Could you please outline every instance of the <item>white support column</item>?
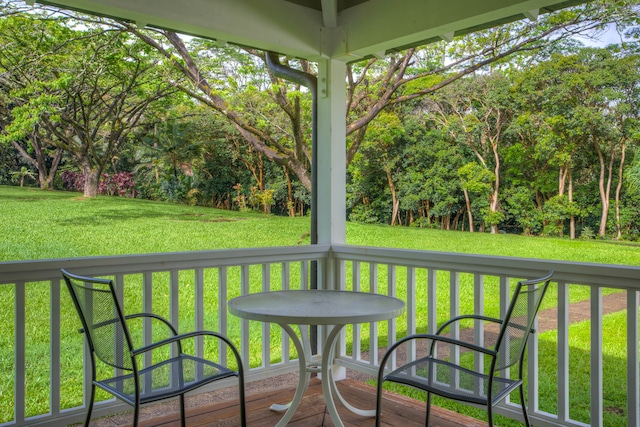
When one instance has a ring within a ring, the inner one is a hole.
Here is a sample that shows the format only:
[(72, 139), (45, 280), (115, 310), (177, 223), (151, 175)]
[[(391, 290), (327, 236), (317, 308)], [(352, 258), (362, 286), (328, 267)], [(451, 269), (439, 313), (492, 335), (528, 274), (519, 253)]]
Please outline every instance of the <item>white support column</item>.
[[(317, 220), (318, 244), (344, 244), (346, 240), (346, 89), (345, 81), (346, 75), (346, 63), (323, 58), (318, 63), (318, 107), (317, 136)], [(330, 258), (323, 261), (323, 268), (319, 268), (318, 289), (340, 289), (339, 267), (336, 261)], [(339, 380), (346, 377), (346, 369), (333, 365), (333, 378)], [(319, 342), (324, 342), (330, 331), (326, 328), (318, 328)], [(336, 356), (340, 356), (344, 341), (344, 331), (342, 331), (336, 347)]]
[[(344, 244), (346, 240), (346, 113), (345, 105), (346, 101), (346, 63), (337, 61), (326, 59), (318, 62), (318, 160), (317, 165), (318, 192), (317, 197), (318, 229), (318, 244)], [(335, 278), (325, 278), (331, 280)]]

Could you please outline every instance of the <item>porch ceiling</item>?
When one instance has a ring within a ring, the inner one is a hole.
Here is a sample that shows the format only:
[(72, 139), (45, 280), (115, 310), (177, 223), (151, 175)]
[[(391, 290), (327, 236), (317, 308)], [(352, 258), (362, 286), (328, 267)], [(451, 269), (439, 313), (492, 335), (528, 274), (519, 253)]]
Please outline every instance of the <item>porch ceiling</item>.
[(525, 17), (534, 18), (539, 14), (582, 3), (586, 0), (327, 0), (97, 0), (46, 0), (37, 2), (136, 22), (140, 25), (146, 25), (174, 30), (178, 32), (261, 49), (313, 60), (330, 58), (348, 62), (371, 56), (378, 56), (395, 50), (427, 43)]

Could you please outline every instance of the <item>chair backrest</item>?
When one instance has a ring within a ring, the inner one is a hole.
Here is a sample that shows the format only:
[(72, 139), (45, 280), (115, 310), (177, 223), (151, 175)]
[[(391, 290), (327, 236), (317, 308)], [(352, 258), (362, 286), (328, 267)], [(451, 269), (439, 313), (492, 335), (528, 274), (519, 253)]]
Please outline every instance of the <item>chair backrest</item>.
[(116, 368), (127, 370), (133, 370), (132, 343), (123, 315), (116, 296), (114, 284), (111, 280), (74, 275), (62, 269), (62, 274), (81, 320), (90, 350), (103, 362)]
[(532, 328), (543, 298), (548, 288), (553, 270), (543, 277), (519, 282), (516, 287), (506, 314), (497, 340), (495, 349), (498, 353), (498, 358), (495, 369), (497, 371), (503, 370), (522, 361), (528, 338), (531, 334)]

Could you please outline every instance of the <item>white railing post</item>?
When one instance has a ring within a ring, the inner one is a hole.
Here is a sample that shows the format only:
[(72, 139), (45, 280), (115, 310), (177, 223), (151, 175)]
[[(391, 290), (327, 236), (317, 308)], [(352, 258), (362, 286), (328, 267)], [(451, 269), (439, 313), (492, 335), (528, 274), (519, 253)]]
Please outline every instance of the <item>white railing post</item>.
[(50, 409), (55, 416), (60, 413), (61, 396), (60, 395), (61, 384), (60, 380), (61, 376), (60, 366), (61, 358), (61, 351), (60, 347), (61, 339), (61, 285), (61, 279), (51, 281), (50, 310), (50, 323), (51, 327), (50, 332), (50, 350), (51, 354), (50, 361)]
[[(194, 272), (194, 307), (195, 313), (194, 324), (193, 326), (195, 330), (204, 330), (204, 287), (204, 270), (200, 268)], [(204, 353), (204, 340), (202, 336), (195, 340), (195, 354), (200, 357), (203, 357)]]
[(558, 354), (557, 358), (558, 372), (557, 384), (558, 402), (558, 417), (561, 423), (570, 419), (569, 402), (570, 404), (569, 387), (569, 360), (570, 356), (569, 339), (569, 288), (567, 283), (559, 281), (557, 291), (557, 350)]
[[(249, 321), (245, 319), (241, 319), (241, 331), (240, 335), (241, 343), (241, 350), (240, 350), (242, 358), (247, 364), (250, 359), (250, 351), (249, 344), (250, 340), (249, 331)], [(241, 265), (241, 295), (245, 295), (249, 294), (250, 290), (249, 283), (249, 265)]]
[(592, 426), (603, 426), (603, 393), (602, 391), (603, 383), (602, 326), (602, 290), (600, 286), (591, 287), (591, 326), (590, 330), (591, 342), (590, 352), (591, 364), (591, 396), (590, 409), (591, 420), (590, 422)]
[[(460, 315), (460, 297), (461, 299), (459, 273), (453, 270), (449, 275), (449, 291), (450, 295), (449, 300), (449, 318), (454, 318)], [(449, 346), (449, 356), (454, 364), (460, 364), (460, 347), (453, 344)], [(457, 322), (450, 327), (449, 335), (451, 338), (459, 340), (460, 336), (460, 324)], [(450, 368), (450, 375), (453, 377), (452, 382), (456, 390), (460, 387), (460, 379), (459, 372), (458, 372)]]
[[(355, 363), (361, 359), (362, 349), (362, 327), (359, 323), (358, 325), (353, 325), (352, 340), (352, 359)], [(360, 270), (360, 264), (357, 260), (351, 263), (351, 273), (352, 290), (356, 292), (361, 291), (360, 281), (361, 277)], [(369, 359), (371, 360), (371, 356)]]
[(427, 295), (428, 303), (427, 321), (427, 325), (428, 333), (432, 334), (436, 333), (438, 327), (437, 322), (437, 288), (436, 271), (432, 268), (428, 269), (427, 283), (428, 288)]
[[(474, 313), (480, 315), (484, 315), (485, 312), (484, 307), (485, 298), (484, 297), (484, 276), (476, 274), (474, 277)], [(484, 346), (485, 342), (484, 323), (480, 320), (476, 320), (474, 326), (474, 343), (480, 346)], [(474, 361), (474, 369), (480, 371), (484, 366), (484, 354), (478, 352), (475, 356)]]
[[(153, 313), (153, 276), (151, 272), (144, 272), (142, 280), (143, 304), (142, 311), (148, 313)], [(151, 318), (144, 318), (143, 331), (145, 345), (152, 343), (153, 339), (152, 322)], [(150, 366), (152, 363), (152, 352), (146, 352), (143, 356), (144, 366)], [(147, 382), (151, 380), (151, 378), (147, 378)], [(151, 385), (149, 382), (146, 387)]]
[(14, 399), (15, 404), (14, 411), (16, 423), (24, 423), (26, 407), (25, 390), (26, 359), (25, 342), (26, 329), (25, 320), (25, 282), (19, 282), (15, 284), (15, 302), (14, 306), (15, 320), (14, 328), (15, 332), (14, 342), (15, 348), (14, 356), (15, 364), (15, 379), (14, 388), (15, 392)]
[[(227, 269), (225, 265), (218, 268), (218, 304), (225, 304), (228, 300), (227, 277)], [(227, 310), (219, 310), (218, 317), (218, 330), (227, 336), (229, 332), (228, 321), (228, 314)], [(241, 335), (240, 340), (240, 346), (242, 354), (242, 359), (245, 364), (244, 369), (249, 370), (248, 360), (248, 342), (244, 342), (244, 336)], [(220, 362), (223, 366), (227, 364), (227, 349), (226, 344), (222, 344), (219, 352)]]
[(627, 291), (627, 375), (628, 379), (627, 388), (627, 395), (628, 425), (632, 426), (636, 426), (640, 425), (640, 370), (639, 349), (640, 335), (638, 329), (639, 316), (640, 292), (634, 291)]
[[(374, 361), (374, 365), (378, 365), (379, 345), (377, 338), (379, 333), (378, 322), (371, 322), (369, 325), (369, 346), (370, 358)], [(369, 293), (379, 293), (378, 272), (378, 263), (369, 263)]]
[[(270, 337), (271, 323), (262, 322), (261, 325), (262, 332), (261, 337), (261, 347), (262, 351), (261, 360), (262, 361), (261, 368), (269, 368), (271, 364), (270, 360), (271, 346)], [(267, 263), (262, 264), (262, 274), (261, 278), (262, 286), (262, 292), (269, 292), (271, 287), (271, 264)]]
[[(407, 297), (405, 313), (407, 319), (406, 334), (411, 335), (417, 333), (417, 321), (416, 317), (417, 303), (416, 272), (415, 267), (407, 267)], [(415, 341), (410, 341), (409, 347), (407, 350), (409, 359), (415, 359), (416, 353), (416, 348)], [(398, 336), (394, 336), (393, 341), (390, 337), (388, 344), (391, 345)]]

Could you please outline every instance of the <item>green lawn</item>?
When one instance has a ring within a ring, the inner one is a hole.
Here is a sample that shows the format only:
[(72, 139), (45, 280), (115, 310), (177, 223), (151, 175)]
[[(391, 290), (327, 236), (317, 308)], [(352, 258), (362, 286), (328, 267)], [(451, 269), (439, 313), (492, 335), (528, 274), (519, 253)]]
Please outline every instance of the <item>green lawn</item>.
[[(249, 247), (284, 246), (309, 243), (308, 235), (310, 222), (308, 217), (289, 218), (146, 201), (111, 197), (84, 199), (79, 193), (42, 191), (34, 189), (0, 186), (0, 261), (27, 260), (89, 256), (169, 252)], [(347, 223), (347, 244), (550, 259), (617, 264), (638, 265), (640, 246), (606, 241), (530, 237), (504, 234), (498, 235)]]
[[(145, 201), (107, 197), (84, 199), (77, 193), (44, 191), (0, 186), (0, 261), (28, 260), (147, 253), (308, 244), (309, 218), (288, 218)], [(606, 241), (591, 241), (458, 232), (347, 223), (347, 244), (416, 249), (616, 264), (638, 265), (640, 246)], [(605, 362), (606, 375), (605, 390), (607, 401), (606, 425), (625, 426), (626, 409), (625, 394), (620, 392), (626, 380), (624, 349), (626, 345), (624, 332), (607, 334)], [(588, 423), (589, 394), (588, 361), (589, 326), (587, 322), (572, 326), (572, 383), (571, 388), (572, 406), (580, 420)], [(0, 378), (8, 387), (0, 398), (0, 422), (11, 420), (13, 313), (13, 308), (0, 312), (0, 323), (9, 327), (0, 342), (9, 352), (0, 357)], [(540, 374), (540, 387), (544, 395), (540, 403), (541, 409), (553, 412), (555, 403), (555, 333), (547, 332), (540, 335), (540, 349), (548, 362), (540, 361), (541, 369), (549, 368)], [(26, 331), (29, 353), (48, 354), (48, 318), (44, 312), (39, 328)], [(47, 395), (49, 374), (36, 359), (29, 361), (27, 391), (37, 389)], [(49, 291), (30, 285), (26, 310), (29, 316), (36, 316), (48, 304)], [(80, 403), (77, 385), (79, 378), (65, 378), (63, 402), (69, 407)], [(605, 317), (605, 328), (620, 330), (626, 317), (619, 313)], [(31, 392), (32, 401), (26, 403), (34, 413), (40, 413), (47, 399), (39, 399), (40, 394)], [(440, 399), (439, 404), (482, 418), (485, 413), (457, 407)], [(13, 305), (13, 290), (0, 288), (0, 298)], [(81, 341), (74, 337), (76, 347), (63, 350), (63, 355), (81, 354)], [(168, 308), (155, 303), (156, 295), (159, 291), (158, 301), (162, 301), (162, 286), (154, 290), (154, 307), (162, 313)], [(572, 301), (588, 297), (588, 287), (571, 293)], [(472, 278), (461, 275), (461, 290), (472, 289)], [(487, 300), (497, 284), (493, 278), (487, 278)], [(62, 361), (66, 366), (81, 363), (81, 358), (73, 357)], [(461, 304), (462, 310), (473, 309), (473, 300)], [(501, 419), (498, 423), (502, 426), (519, 424)], [(448, 286), (445, 286), (438, 298), (447, 298)], [(437, 315), (440, 322), (447, 314), (445, 310)], [(404, 275), (400, 268), (397, 274), (399, 283)], [(438, 276), (438, 282), (447, 283), (447, 278)], [(553, 298), (547, 298), (546, 306), (554, 304)], [(282, 335), (278, 332), (273, 334), (278, 339)], [(369, 274), (363, 267), (362, 276)], [(378, 273), (385, 275), (383, 266)]]

